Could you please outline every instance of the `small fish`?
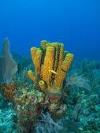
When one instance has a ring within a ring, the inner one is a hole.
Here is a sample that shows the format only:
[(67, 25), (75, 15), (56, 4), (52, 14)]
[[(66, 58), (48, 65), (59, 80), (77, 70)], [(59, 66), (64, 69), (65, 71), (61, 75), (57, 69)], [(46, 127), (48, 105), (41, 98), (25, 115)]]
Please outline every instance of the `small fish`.
[(51, 72), (53, 74), (58, 75), (56, 74), (58, 73), (53, 70), (49, 70), (49, 72)]

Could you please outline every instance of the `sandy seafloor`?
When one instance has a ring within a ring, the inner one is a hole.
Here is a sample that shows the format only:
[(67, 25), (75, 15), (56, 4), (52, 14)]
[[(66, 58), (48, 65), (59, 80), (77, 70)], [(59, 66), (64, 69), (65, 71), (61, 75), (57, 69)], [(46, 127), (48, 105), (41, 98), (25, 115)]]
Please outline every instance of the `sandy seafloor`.
[[(56, 122), (52, 119), (49, 113), (44, 114), (43, 113), (42, 118), (45, 122), (46, 123), (42, 123), (40, 120), (35, 127), (33, 133), (100, 133), (100, 62), (98, 61), (85, 59), (77, 60), (79, 59), (75, 60), (66, 78), (67, 83), (66, 88), (67, 97), (64, 100), (67, 106), (67, 110), (65, 115)], [(16, 120), (16, 114), (13, 107), (12, 103), (6, 101), (2, 95), (1, 93), (0, 95), (0, 133), (17, 133)], [(28, 68), (33, 67), (33, 64), (32, 64), (30, 59), (22, 58), (21, 57), (19, 62), (19, 57), (15, 56), (16, 61), (18, 61), (21, 66), (21, 67), (17, 76), (16, 80), (20, 82), (26, 82), (26, 78), (23, 76), (23, 72), (25, 72)], [(28, 79), (27, 82), (29, 82)]]

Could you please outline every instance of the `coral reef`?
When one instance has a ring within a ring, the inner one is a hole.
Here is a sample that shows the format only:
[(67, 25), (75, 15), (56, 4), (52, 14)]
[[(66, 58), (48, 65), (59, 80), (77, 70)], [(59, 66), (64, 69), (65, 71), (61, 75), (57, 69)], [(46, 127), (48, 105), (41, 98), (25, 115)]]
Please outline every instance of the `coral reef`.
[[(19, 120), (23, 120), (23, 115), (20, 114), (21, 108), (20, 108), (18, 112), (17, 108), (21, 103), (16, 100), (16, 102), (13, 107), (11, 103), (5, 101), (4, 97), (0, 94), (0, 133), (12, 133), (10, 132), (17, 133), (23, 133), (23, 130), (32, 133), (66, 133), (66, 132), (70, 133), (74, 132), (75, 133), (99, 133), (100, 131), (100, 88), (100, 66), (100, 61), (79, 60), (76, 60), (73, 65), (66, 79), (66, 83), (63, 89), (67, 94), (66, 96), (65, 93), (62, 100), (67, 106), (67, 111), (66, 111), (64, 116), (59, 119), (55, 120), (49, 112), (43, 112), (38, 115), (39, 117), (40, 118), (36, 119), (37, 123), (32, 125), (31, 121), (22, 121), (26, 123), (21, 123), (21, 125), (17, 124), (18, 123), (18, 119), (20, 116)], [(23, 93), (21, 92), (28, 92), (29, 95), (34, 89), (34, 92), (37, 96), (37, 88), (35, 88), (34, 82), (32, 82), (25, 77), (27, 70), (32, 69), (33, 66), (26, 60), (26, 62), (24, 63), (22, 68), (24, 68), (17, 76), (15, 82), (17, 83), (16, 98), (19, 99), (22, 97)], [(32, 117), (28, 114), (25, 117), (31, 120)], [(31, 112), (31, 107), (32, 109), (35, 107), (29, 105), (29, 109)], [(31, 132), (27, 127), (32, 128)], [(21, 61), (21, 57), (19, 57), (20, 62)], [(43, 101), (42, 105), (45, 106), (43, 103), (44, 103)], [(24, 106), (24, 104), (21, 105)]]
[[(18, 68), (17, 77), (13, 78), (15, 74), (10, 77), (11, 80), (1, 80), (3, 78), (1, 74), (0, 81), (8, 81), (6, 82), (0, 82), (0, 92), (1, 90), (0, 99), (0, 133), (41, 133), (66, 133), (66, 132), (70, 133), (74, 132), (75, 133), (99, 133), (100, 131), (100, 88), (100, 61), (76, 60), (73, 65), (72, 68), (67, 76), (66, 75), (73, 59), (73, 55), (68, 52), (64, 52), (63, 44), (57, 43), (50, 43), (46, 41), (42, 41), (40, 48), (32, 48), (31, 51), (35, 51), (30, 54), (35, 55), (32, 58), (34, 65), (34, 69), (33, 64), (29, 62), (29, 60), (18, 57), (20, 61), (22, 69)], [(59, 52), (61, 47), (63, 50), (63, 63), (67, 66), (59, 67), (60, 60), (58, 60), (59, 55), (57, 49)], [(55, 51), (52, 55), (51, 51)], [(46, 58), (50, 56), (50, 59)], [(46, 68), (44, 64), (48, 66)], [(63, 72), (64, 69), (67, 72)], [(62, 77), (59, 77), (60, 73)], [(17, 57), (14, 57), (15, 60)], [(1, 59), (0, 62), (2, 65)], [(42, 72), (45, 70), (45, 73)], [(44, 69), (49, 68), (46, 70)], [(52, 56), (52, 61), (51, 59)], [(67, 111), (66, 109), (67, 106)], [(66, 63), (67, 60), (67, 64)], [(33, 72), (32, 69), (33, 68)], [(58, 79), (57, 78), (58, 75)]]
[[(56, 115), (61, 113), (61, 112), (65, 111), (66, 106), (65, 105), (61, 105), (61, 98), (63, 90), (64, 85), (63, 84), (64, 81), (67, 73), (73, 60), (73, 54), (72, 54), (68, 52), (64, 51), (64, 45), (61, 43), (54, 42), (52, 43), (45, 41), (41, 41), (41, 45), (40, 48), (32, 47), (31, 50), (31, 54), (33, 63), (35, 67), (35, 71), (33, 73), (32, 70), (29, 70), (27, 74), (29, 78), (33, 81), (40, 90), (45, 93), (48, 98), (47, 98), (49, 103), (48, 106), (48, 110)], [(57, 111), (61, 108), (62, 111)]]
[[(0, 71), (1, 72), (0, 79), (0, 88), (3, 95), (6, 99), (8, 101), (12, 102), (12, 103), (14, 107), (14, 112), (16, 112), (18, 130), (17, 132), (25, 133), (32, 132), (33, 127), (37, 122), (41, 116), (42, 112), (47, 112), (51, 113), (53, 119), (60, 117), (66, 112), (66, 105), (64, 104), (62, 99), (63, 95), (64, 81), (66, 78), (66, 74), (67, 74), (73, 60), (73, 54), (72, 54), (68, 52), (64, 51), (64, 45), (61, 43), (55, 42), (51, 43), (46, 41), (41, 41), (41, 43), (40, 48), (31, 47), (31, 53), (32, 59), (34, 66), (34, 73), (30, 68), (28, 72), (26, 67), (22, 72), (20, 65), (21, 64), (18, 64), (18, 68), (16, 63), (12, 57), (10, 52), (9, 51), (9, 43), (8, 39), (6, 39), (3, 44), (3, 55), (0, 59), (0, 66), (1, 64)], [(26, 76), (33, 81), (31, 82), (27, 81), (24, 76)], [(23, 80), (19, 78), (22, 74), (23, 76), (21, 77), (24, 77)], [(15, 74), (17, 74), (17, 78), (13, 78)], [(25, 61), (24, 64), (26, 64)], [(22, 80), (21, 82), (19, 81)]]
[[(32, 129), (32, 125), (35, 124), (38, 118), (39, 116), (40, 118), (41, 113), (45, 111), (49, 111), (52, 115), (53, 117), (55, 116), (57, 117), (62, 115), (66, 110), (66, 106), (63, 102), (61, 98), (63, 94), (63, 83), (68, 72), (68, 71), (73, 59), (73, 54), (64, 51), (64, 47), (63, 44), (59, 43), (50, 43), (46, 41), (42, 41), (41, 44), (40, 48), (31, 47), (31, 52), (32, 60), (34, 64), (35, 70), (33, 73), (31, 69), (27, 72), (27, 77), (33, 81), (33, 85), (31, 87), (30, 85), (26, 87), (17, 87), (17, 89), (16, 93), (14, 97), (14, 101), (16, 109), (17, 114), (18, 122), (19, 127), (21, 127), (21, 132), (31, 132), (30, 130)], [(28, 127), (30, 128), (25, 128)]]
[(29, 91), (29, 88), (20, 88), (21, 90), (15, 95), (15, 99), (14, 100), (17, 114), (18, 122), (18, 127), (22, 127), (18, 129), (20, 130), (19, 131), (26, 133), (30, 132), (28, 131), (31, 130), (32, 126), (37, 122), (37, 118), (41, 115), (38, 114), (41, 114), (41, 106), (40, 104), (44, 101), (43, 97), (44, 99), (44, 95), (43, 93), (38, 91), (39, 90), (34, 90), (34, 89)]

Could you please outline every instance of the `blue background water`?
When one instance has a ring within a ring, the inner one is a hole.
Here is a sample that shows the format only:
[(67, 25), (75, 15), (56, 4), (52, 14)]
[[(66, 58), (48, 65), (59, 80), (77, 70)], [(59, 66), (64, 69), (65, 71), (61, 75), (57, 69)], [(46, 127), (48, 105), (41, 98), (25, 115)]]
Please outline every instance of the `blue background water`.
[(74, 53), (76, 57), (80, 57), (85, 58), (85, 57), (93, 59), (100, 59), (100, 53), (99, 55), (100, 49), (100, 0), (0, 0), (0, 45), (3, 39), (3, 38), (8, 37), (10, 40), (12, 45), (11, 46), (12, 50), (18, 53), (24, 54), (28, 54), (29, 56), (29, 48), (32, 46), (39, 46), (40, 41), (45, 39), (51, 41), (59, 41), (64, 43), (66, 48)]

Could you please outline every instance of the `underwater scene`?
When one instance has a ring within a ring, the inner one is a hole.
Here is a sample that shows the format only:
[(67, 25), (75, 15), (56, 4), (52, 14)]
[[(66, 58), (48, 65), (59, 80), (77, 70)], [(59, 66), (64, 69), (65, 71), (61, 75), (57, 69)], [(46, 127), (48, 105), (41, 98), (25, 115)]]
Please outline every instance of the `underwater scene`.
[(0, 133), (100, 133), (100, 1), (98, 0), (0, 0)]

